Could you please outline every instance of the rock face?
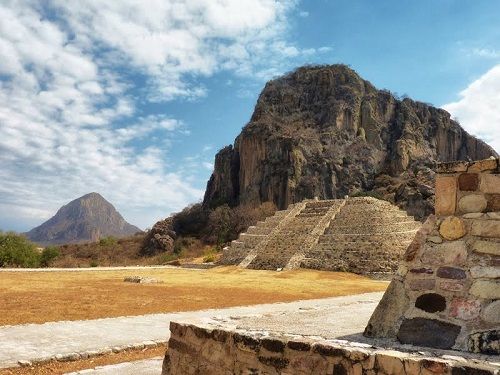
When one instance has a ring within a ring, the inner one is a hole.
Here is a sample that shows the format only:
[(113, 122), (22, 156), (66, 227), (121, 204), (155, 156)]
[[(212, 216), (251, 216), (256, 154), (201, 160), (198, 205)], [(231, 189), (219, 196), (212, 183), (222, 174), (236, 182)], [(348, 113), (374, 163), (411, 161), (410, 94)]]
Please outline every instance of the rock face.
[(97, 241), (101, 238), (109, 236), (120, 237), (128, 236), (141, 231), (139, 228), (126, 222), (114, 206), (103, 198), (100, 194), (93, 192), (72, 201), (59, 209), (55, 216), (39, 226), (26, 233), (27, 237), (31, 240), (42, 245), (86, 242), (93, 241)]
[(159, 221), (155, 224), (147, 234), (144, 240), (143, 245), (141, 249), (141, 253), (145, 255), (152, 255), (168, 251), (172, 251), (174, 247), (174, 241), (176, 237), (176, 234), (172, 227), (172, 218), (167, 218), (167, 219)]
[(227, 146), (216, 155), (214, 171), (208, 183), (204, 199), (204, 206), (214, 207), (224, 203), (234, 206), (243, 203), (274, 202), (280, 210), (291, 204), (309, 198), (332, 199), (362, 191), (373, 191), (403, 208), (411, 215), (421, 219), (433, 212), (434, 173), (431, 169), (437, 161), (463, 160), (467, 158), (482, 159), (498, 155), (491, 147), (470, 135), (443, 110), (410, 99), (398, 100), (389, 91), (379, 90), (348, 67), (341, 65), (315, 67), (303, 67), (285, 76), (267, 83), (259, 98), (250, 121), (235, 140), (234, 146)]

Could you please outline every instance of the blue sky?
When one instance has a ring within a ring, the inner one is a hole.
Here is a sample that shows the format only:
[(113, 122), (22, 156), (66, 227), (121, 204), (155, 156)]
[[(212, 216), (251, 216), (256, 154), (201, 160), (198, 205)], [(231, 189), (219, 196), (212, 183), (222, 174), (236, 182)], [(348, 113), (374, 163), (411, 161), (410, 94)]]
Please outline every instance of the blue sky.
[(97, 191), (115, 205), (128, 221), (143, 228), (192, 202), (201, 200), (217, 149), (231, 143), (250, 117), (258, 95), (266, 81), (303, 64), (346, 63), (378, 87), (447, 109), (472, 133), (478, 135), (499, 150), (500, 98), (500, 3), (496, 1), (347, 1), (195, 0), (101, 1), (6, 1), (0, 3), (0, 163), (0, 229), (25, 231), (51, 217), (60, 206), (88, 192)]

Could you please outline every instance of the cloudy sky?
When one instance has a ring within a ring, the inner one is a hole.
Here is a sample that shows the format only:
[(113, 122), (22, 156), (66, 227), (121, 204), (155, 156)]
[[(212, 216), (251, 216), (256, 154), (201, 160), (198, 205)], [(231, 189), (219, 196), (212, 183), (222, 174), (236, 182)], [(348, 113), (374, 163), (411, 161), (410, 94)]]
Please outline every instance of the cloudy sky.
[(305, 63), (347, 63), (376, 86), (445, 108), (458, 118), (464, 127), (500, 150), (500, 2), (492, 1), (424, 0), (420, 1), (304, 0), (85, 0), (1, 0), (0, 5), (0, 229), (25, 231), (51, 217), (60, 206), (88, 192), (97, 191), (114, 204), (128, 221), (143, 228), (149, 227), (158, 219), (201, 199), (216, 151), (233, 140), (248, 120), (258, 95), (265, 81)]

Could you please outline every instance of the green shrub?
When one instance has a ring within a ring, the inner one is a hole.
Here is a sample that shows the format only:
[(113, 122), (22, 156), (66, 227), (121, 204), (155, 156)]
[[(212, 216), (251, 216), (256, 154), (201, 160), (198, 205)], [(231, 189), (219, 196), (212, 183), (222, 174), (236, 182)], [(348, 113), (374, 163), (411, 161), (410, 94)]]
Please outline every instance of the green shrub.
[(58, 248), (53, 246), (49, 246), (44, 249), (41, 254), (40, 259), (40, 263), (41, 267), (48, 267), (53, 260), (60, 256), (60, 251)]
[(26, 238), (24, 236), (11, 232), (4, 233), (0, 232), (0, 267), (38, 267), (40, 263), (40, 255), (37, 251), (35, 245)]
[(160, 264), (165, 264), (173, 261), (178, 259), (178, 255), (166, 252), (158, 256), (158, 261), (156, 261)]
[(206, 263), (213, 262), (216, 260), (217, 248), (211, 248), (213, 249), (206, 250), (204, 253), (203, 262)]
[(89, 267), (98, 267), (98, 262), (94, 260), (92, 260), (89, 265), (91, 266)]
[(111, 246), (117, 244), (117, 240), (115, 237), (109, 236), (100, 239), (99, 244), (102, 246)]

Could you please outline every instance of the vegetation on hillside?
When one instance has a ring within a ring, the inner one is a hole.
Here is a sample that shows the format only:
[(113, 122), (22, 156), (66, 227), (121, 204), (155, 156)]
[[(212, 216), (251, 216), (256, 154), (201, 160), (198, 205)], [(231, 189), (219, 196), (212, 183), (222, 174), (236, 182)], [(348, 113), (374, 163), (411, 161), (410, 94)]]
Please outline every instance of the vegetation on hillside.
[(0, 267), (24, 267), (28, 268), (37, 267), (48, 267), (54, 259), (56, 259), (60, 254), (59, 250), (55, 247), (48, 247), (39, 252), (35, 244), (31, 242), (24, 236), (13, 232), (0, 233)]

